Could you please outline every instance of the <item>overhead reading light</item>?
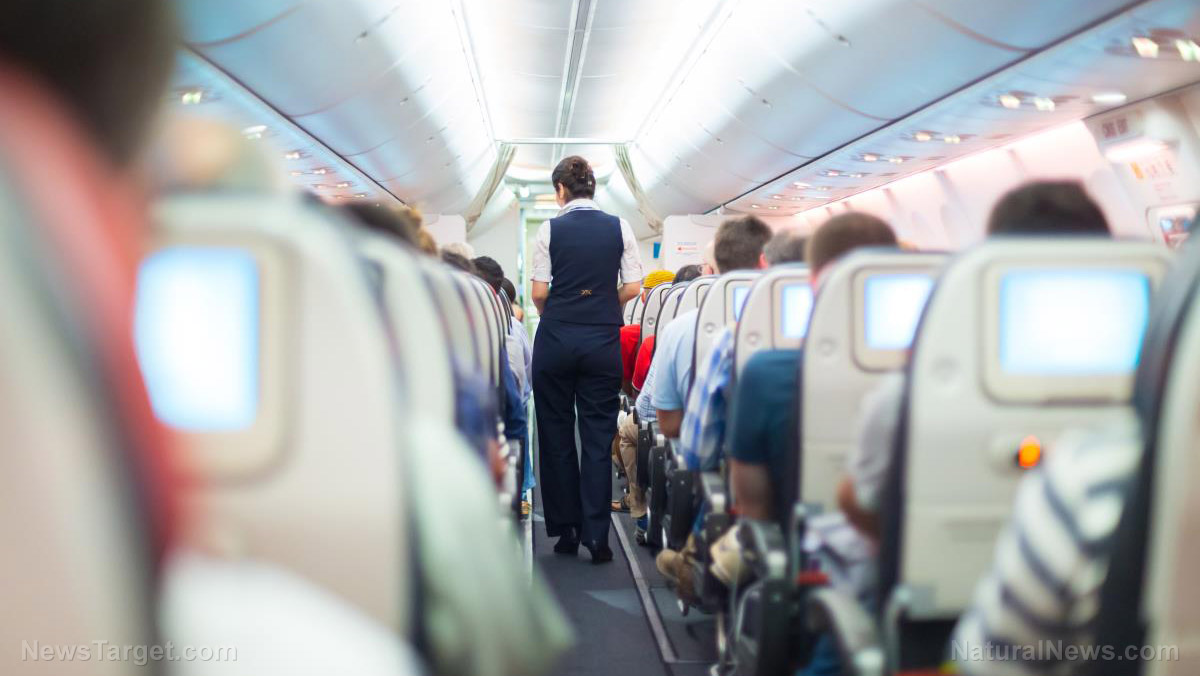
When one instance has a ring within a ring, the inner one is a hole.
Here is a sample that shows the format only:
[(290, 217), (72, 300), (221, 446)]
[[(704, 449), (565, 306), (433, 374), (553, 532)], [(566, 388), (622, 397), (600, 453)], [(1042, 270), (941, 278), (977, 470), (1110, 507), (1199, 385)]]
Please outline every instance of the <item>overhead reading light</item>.
[(254, 125), (246, 127), (241, 131), (244, 137), (251, 140), (260, 139), (264, 135), (267, 130), (267, 125)]
[(313, 184), (312, 183), (311, 188), (315, 190), (322, 190), (327, 189), (331, 186), (329, 186), (325, 184)]
[(913, 138), (917, 141), (922, 142), (926, 142), (930, 141), (933, 137), (932, 133), (927, 131), (918, 131), (913, 134)]
[(523, 199), (529, 198), (530, 193), (530, 189), (528, 185), (520, 185), (518, 188), (518, 196)]
[(858, 179), (859, 178), (863, 178), (866, 174), (859, 172), (853, 172), (844, 175), (847, 176), (845, 177)]
[(297, 160), (302, 158), (303, 156), (302, 152), (298, 150), (292, 150), (294, 151), (289, 151), (284, 154), (284, 159), (289, 160)]
[(774, 194), (769, 196), (770, 199), (778, 200), (783, 199), (783, 195), (778, 194)]
[(1176, 39), (1175, 44), (1176, 48), (1179, 53), (1182, 60), (1187, 61), (1195, 61), (1200, 62), (1200, 46), (1194, 40), (1188, 39)]
[(360, 193), (354, 193), (351, 197), (358, 198), (363, 198), (367, 197), (367, 193), (363, 192), (358, 192)]
[(1103, 92), (1095, 94), (1091, 97), (1093, 103), (1101, 105), (1115, 105), (1123, 103), (1127, 100), (1127, 95), (1120, 92)]
[(1159, 46), (1156, 40), (1152, 38), (1143, 36), (1136, 36), (1131, 38), (1131, 42), (1134, 49), (1141, 58), (1157, 58), (1159, 54)]
[(1167, 143), (1154, 139), (1141, 138), (1117, 144), (1107, 149), (1104, 154), (1107, 160), (1115, 164), (1122, 164), (1134, 161), (1140, 158), (1160, 152), (1167, 148)]
[(1011, 109), (1017, 109), (1021, 107), (1021, 98), (1011, 93), (1006, 93), (998, 97), (998, 101), (1004, 108)]
[(329, 172), (327, 168), (322, 167), (320, 168), (312, 169), (311, 173), (315, 175), (325, 175)]
[(188, 90), (181, 93), (181, 105), (195, 105), (201, 103), (204, 99), (204, 91), (200, 89), (193, 90)]
[(761, 208), (761, 206), (757, 204), (752, 204), (749, 206), (753, 209), (757, 209)]
[(793, 187), (797, 188), (801, 188), (801, 189), (810, 187), (810, 184), (802, 182), (793, 182)]
[(866, 162), (875, 162), (879, 159), (878, 155), (870, 153), (865, 153), (861, 155), (861, 159)]
[(948, 144), (959, 144), (962, 140), (961, 136), (951, 134), (953, 135), (946, 135), (943, 137), (943, 141)]
[(1038, 111), (1047, 112), (1051, 112), (1055, 110), (1056, 104), (1054, 100), (1046, 97), (1033, 97), (1033, 104)]
[(767, 207), (769, 208), (767, 209), (773, 210), (777, 210), (780, 208), (776, 205), (771, 205)]
[(304, 175), (304, 172), (299, 170), (294, 170), (289, 172), (289, 175), (293, 177), (298, 177)]
[(347, 181), (343, 181), (335, 184), (334, 183), (334, 187), (339, 189), (343, 189), (351, 187), (351, 183)]
[(830, 170), (826, 170), (822, 172), (823, 175), (829, 177), (837, 177), (841, 175), (841, 171), (831, 169)]
[(893, 157), (889, 157), (887, 161), (894, 164), (900, 164), (905, 162), (905, 158), (896, 156), (891, 156)]

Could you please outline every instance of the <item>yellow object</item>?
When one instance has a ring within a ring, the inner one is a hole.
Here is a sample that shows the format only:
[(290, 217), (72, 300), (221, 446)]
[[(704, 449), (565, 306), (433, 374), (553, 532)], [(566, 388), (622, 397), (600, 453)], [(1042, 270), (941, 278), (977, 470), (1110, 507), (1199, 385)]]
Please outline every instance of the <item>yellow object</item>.
[(1028, 469), (1037, 465), (1040, 461), (1042, 453), (1042, 445), (1037, 437), (1030, 435), (1023, 439), (1018, 449), (1017, 463), (1023, 469)]
[(674, 273), (666, 270), (657, 270), (647, 274), (642, 284), (644, 289), (651, 289), (661, 284), (674, 282)]

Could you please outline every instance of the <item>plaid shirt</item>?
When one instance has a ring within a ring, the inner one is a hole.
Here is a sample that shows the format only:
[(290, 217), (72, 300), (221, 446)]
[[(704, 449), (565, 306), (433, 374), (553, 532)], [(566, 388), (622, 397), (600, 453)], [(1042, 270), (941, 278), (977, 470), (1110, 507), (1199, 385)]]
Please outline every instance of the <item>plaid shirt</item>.
[(727, 416), (727, 391), (732, 375), (734, 360), (734, 331), (727, 326), (716, 336), (711, 353), (705, 364), (699, 365), (695, 380), (689, 394), (681, 427), (681, 449), (690, 470), (711, 471), (718, 469), (722, 458)]

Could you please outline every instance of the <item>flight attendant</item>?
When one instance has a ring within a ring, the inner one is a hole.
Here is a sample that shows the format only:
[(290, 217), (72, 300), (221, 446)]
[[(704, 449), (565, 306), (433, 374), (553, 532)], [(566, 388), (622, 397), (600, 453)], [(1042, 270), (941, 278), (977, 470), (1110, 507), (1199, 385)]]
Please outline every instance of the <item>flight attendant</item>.
[[(612, 478), (610, 447), (616, 432), (622, 371), (619, 338), (622, 305), (639, 294), (642, 269), (636, 240), (627, 222), (604, 212), (592, 201), (596, 183), (593, 171), (585, 159), (573, 155), (562, 160), (551, 174), (560, 213), (540, 226), (532, 259), (531, 296), (541, 316), (535, 339), (532, 362), (532, 378), (538, 429), (540, 478), (547, 535), (559, 538), (554, 552), (575, 555), (582, 540), (595, 564), (613, 560), (608, 542)], [(576, 449), (576, 417), (581, 448)]]

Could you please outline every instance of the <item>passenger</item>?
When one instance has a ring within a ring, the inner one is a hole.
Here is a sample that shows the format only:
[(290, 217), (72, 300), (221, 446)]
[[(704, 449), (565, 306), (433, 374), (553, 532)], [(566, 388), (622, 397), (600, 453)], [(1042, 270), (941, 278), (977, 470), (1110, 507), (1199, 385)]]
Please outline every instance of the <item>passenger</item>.
[(451, 242), (441, 247), (441, 252), (448, 252), (459, 255), (468, 260), (475, 258), (475, 253), (474, 249), (469, 243), (463, 242)]
[[(640, 345), (634, 364), (632, 375), (632, 388), (640, 392), (644, 388), (647, 375), (654, 353), (657, 335), (656, 331), (656, 335), (648, 336)], [(685, 283), (699, 277), (699, 266), (693, 264), (683, 266), (674, 274), (674, 283)], [(658, 327), (659, 331), (664, 327)]]
[[(638, 425), (633, 416), (623, 413), (618, 416), (618, 432), (613, 444), (613, 462), (627, 479), (627, 492), (620, 500), (612, 502), (611, 509), (615, 512), (629, 512), (634, 520), (638, 542), (644, 544), (647, 511), (642, 487), (637, 484), (637, 447)], [(641, 353), (637, 348), (640, 335), (640, 324), (631, 324), (622, 327), (620, 336), (622, 353), (623, 379), (622, 386), (627, 395), (635, 397), (634, 384), (635, 351), (640, 361)], [(643, 302), (650, 291), (661, 284), (671, 284), (676, 276), (666, 270), (657, 270), (644, 277), (642, 295)], [(638, 421), (655, 421), (653, 409), (645, 410), (638, 408)], [(653, 335), (641, 343), (653, 343)]]
[[(622, 386), (627, 395), (633, 396), (635, 388), (633, 384), (635, 364), (640, 357), (639, 344), (644, 342), (641, 338), (641, 323), (634, 323), (622, 327), (620, 334), (623, 373), (622, 378)], [(671, 272), (663, 270), (656, 270), (646, 275), (640, 300), (644, 303), (651, 290), (661, 284), (673, 282), (675, 277)]]
[(681, 267), (675, 274), (675, 283), (684, 283), (689, 282), (701, 276), (701, 269), (699, 265), (695, 264), (689, 264)]
[[(430, 256), (437, 257), (439, 253), (436, 241), (427, 228), (419, 227), (417, 231), (417, 237), (418, 247), (420, 251)], [(413, 212), (418, 223), (420, 223), (420, 216), (418, 212)]]
[(573, 155), (561, 161), (550, 176), (561, 211), (539, 228), (532, 262), (531, 295), (541, 314), (533, 358), (534, 393), (538, 424), (543, 505), (548, 536), (559, 537), (554, 552), (575, 555), (582, 540), (594, 563), (611, 562), (613, 555), (608, 543), (611, 514), (603, 507), (610, 504), (612, 477), (610, 451), (616, 427), (621, 376), (619, 330), (622, 323), (621, 306), (636, 296), (641, 287), (642, 267), (636, 239), (627, 221), (604, 213), (592, 201), (597, 183), (592, 169), (585, 159)]
[[(692, 375), (692, 365), (699, 309), (693, 309), (675, 318), (659, 338), (657, 349), (661, 369), (656, 379), (651, 397), (662, 433), (669, 438), (678, 438)], [(753, 215), (725, 221), (718, 229), (713, 242), (715, 272), (724, 273), (748, 269), (759, 269), (766, 266), (763, 248), (772, 235), (770, 228)]]
[(511, 280), (504, 278), (502, 281), (502, 288), (511, 305), (513, 316), (518, 322), (524, 322), (524, 311), (517, 296), (515, 286)]
[[(507, 365), (516, 381), (518, 397), (509, 402), (509, 407), (519, 408), (523, 419), (525, 406), (532, 394), (531, 375), (532, 352), (524, 326), (514, 316), (506, 334)], [(504, 271), (497, 261), (487, 256), (476, 257), (472, 262), (478, 276), (486, 282), (497, 294), (501, 292), (504, 280)], [(510, 431), (515, 429), (505, 421)]]
[[(992, 570), (979, 582), (972, 604), (954, 632), (962, 670), (969, 674), (992, 673), (1001, 665), (1007, 674), (1045, 673), (1061, 665), (1023, 659), (1043, 640), (1061, 640), (1068, 646), (1085, 646), (1090, 642), (1100, 590), (1112, 553), (1113, 539), (1129, 485), (1136, 474), (1144, 446), (1137, 428), (1117, 423), (1100, 431), (1077, 431), (1064, 437), (1042, 467), (1032, 470), (1019, 487), (1010, 522), (998, 540)], [(996, 207), (989, 223), (989, 234), (1074, 234), (1104, 236), (1110, 234), (1102, 212), (1077, 182), (1031, 184), (1007, 194)], [(986, 646), (1012, 645), (1011, 658), (1002, 665), (986, 662)], [(1032, 232), (1030, 223), (1041, 228)]]
[[(699, 394), (706, 386), (703, 370), (698, 376), (690, 397), (688, 393), (698, 316), (698, 308), (680, 316), (665, 329), (659, 357), (652, 362), (650, 370), (664, 369), (653, 377), (652, 403), (657, 411), (660, 428), (666, 436), (678, 438), (684, 418), (683, 402), (687, 401), (690, 408), (710, 398)], [(747, 269), (760, 269), (768, 265), (763, 251), (772, 234), (768, 226), (752, 215), (727, 221), (720, 226), (713, 241), (713, 251), (718, 273)], [(691, 563), (695, 558), (695, 534), (688, 538), (683, 551), (663, 550), (656, 558), (656, 566), (662, 574), (674, 583), (681, 598), (688, 602), (695, 598)], [(679, 439), (682, 446), (697, 438), (689, 431), (687, 440)], [(698, 469), (699, 465), (688, 459), (689, 468)]]
[[(860, 419), (859, 441), (851, 457), (847, 475), (841, 480), (838, 490), (838, 504), (849, 520), (866, 535), (878, 537), (877, 513), (881, 488), (891, 464), (894, 437), (899, 426), (900, 407), (905, 381), (902, 373), (889, 374), (864, 401), (863, 415)], [(1014, 189), (1003, 196), (994, 207), (987, 226), (987, 236), (1075, 235), (1108, 237), (1110, 231), (1103, 213), (1078, 182), (1067, 181), (1029, 183)]]
[(443, 262), (459, 270), (472, 275), (478, 275), (474, 265), (470, 260), (453, 251), (443, 248), (440, 253), (440, 257)]
[(709, 241), (702, 254), (702, 262), (700, 266), (701, 274), (704, 276), (719, 274), (714, 251), (715, 239)]
[(414, 249), (419, 246), (416, 229), (412, 220), (401, 215), (398, 210), (363, 202), (353, 202), (342, 206), (342, 210), (368, 229), (396, 239)]

